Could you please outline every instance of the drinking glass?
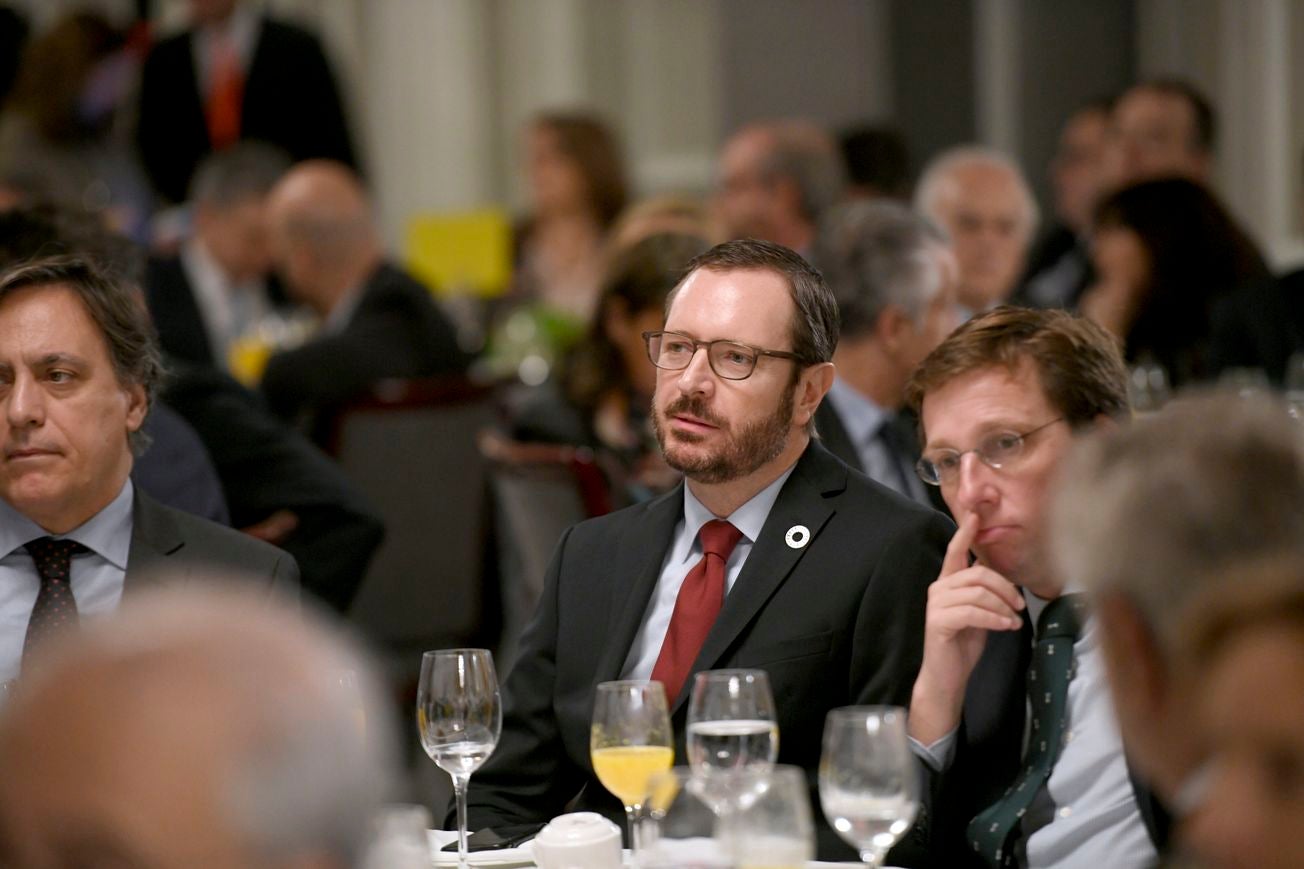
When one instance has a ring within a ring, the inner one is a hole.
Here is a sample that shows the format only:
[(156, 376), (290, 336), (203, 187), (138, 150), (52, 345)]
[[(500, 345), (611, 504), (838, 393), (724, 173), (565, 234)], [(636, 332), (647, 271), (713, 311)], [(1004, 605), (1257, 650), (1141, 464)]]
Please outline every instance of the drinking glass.
[(906, 712), (899, 707), (867, 706), (833, 709), (826, 718), (819, 776), (819, 791), (825, 817), (842, 838), (858, 850), (862, 859), (869, 867), (879, 867), (888, 851), (913, 824), (919, 806), (919, 781), (916, 763), (908, 744), (906, 732)]
[(643, 847), (639, 854), (639, 869), (682, 869), (689, 866), (699, 869), (732, 869), (732, 858), (724, 843), (717, 835), (719, 824), (715, 810), (704, 797), (701, 778), (688, 767), (681, 766), (654, 775), (650, 780), (645, 809), (647, 817), (643, 825)]
[(686, 749), (691, 768), (703, 781), (707, 798), (719, 814), (728, 812), (738, 797), (739, 783), (735, 774), (741, 770), (754, 767), (769, 768), (775, 763), (778, 751), (778, 729), (775, 719), (774, 703), (766, 672), (759, 670), (732, 669), (699, 672), (696, 676), (689, 705)]
[(471, 776), (493, 752), (501, 731), (502, 713), (497, 681), (491, 653), (484, 649), (455, 649), (426, 652), (423, 656), (417, 699), (417, 720), (423, 747), (432, 760), (452, 778), (457, 810), (459, 867), (467, 867), (467, 787)]
[(741, 770), (736, 774), (747, 797), (736, 804), (729, 815), (721, 820), (721, 837), (727, 841), (736, 869), (800, 869), (814, 858), (814, 833), (809, 794), (810, 788), (804, 771), (796, 766), (777, 765)]
[(641, 680), (602, 682), (597, 687), (592, 720), (590, 746), (594, 772), (603, 786), (623, 803), (626, 810), (630, 846), (636, 853), (641, 849), (638, 828), (652, 775), (672, 768), (674, 755), (673, 738), (664, 689), (660, 682)]

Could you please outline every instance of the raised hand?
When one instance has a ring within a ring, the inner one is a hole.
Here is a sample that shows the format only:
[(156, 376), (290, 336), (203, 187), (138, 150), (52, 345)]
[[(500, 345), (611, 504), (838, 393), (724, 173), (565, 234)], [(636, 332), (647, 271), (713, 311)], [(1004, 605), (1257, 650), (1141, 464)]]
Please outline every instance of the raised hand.
[(910, 714), (910, 736), (927, 745), (958, 726), (967, 682), (985, 646), (988, 630), (1018, 630), (1022, 625), (1020, 612), (1025, 606), (1020, 590), (1002, 575), (981, 564), (970, 564), (970, 551), (981, 521), (976, 512), (969, 511), (960, 516), (960, 524), (948, 547), (938, 579), (930, 586), (926, 614), (923, 662), (913, 690)]

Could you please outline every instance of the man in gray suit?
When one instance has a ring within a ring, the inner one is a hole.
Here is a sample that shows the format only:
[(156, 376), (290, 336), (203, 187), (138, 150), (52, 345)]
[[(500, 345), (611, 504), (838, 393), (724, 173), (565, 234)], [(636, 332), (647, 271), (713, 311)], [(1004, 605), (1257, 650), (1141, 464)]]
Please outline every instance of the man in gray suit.
[(143, 304), (129, 288), (107, 277), (86, 261), (62, 256), (17, 266), (0, 275), (0, 546), (0, 681), (15, 678), (23, 663), (49, 636), (76, 623), (80, 615), (114, 611), (125, 593), (159, 581), (184, 582), (209, 575), (242, 576), (257, 584), (293, 592), (298, 584), (298, 567), (289, 555), (244, 535), (156, 503), (129, 483), (133, 454), (162, 368)]

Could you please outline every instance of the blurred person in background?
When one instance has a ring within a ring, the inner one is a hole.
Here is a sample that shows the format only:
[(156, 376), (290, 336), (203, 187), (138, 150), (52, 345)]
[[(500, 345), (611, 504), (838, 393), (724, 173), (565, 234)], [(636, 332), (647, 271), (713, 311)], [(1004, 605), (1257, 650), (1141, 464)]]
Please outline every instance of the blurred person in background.
[(136, 65), (123, 36), (106, 18), (96, 12), (81, 11), (64, 14), (26, 46), (0, 128), (0, 174), (22, 174), (30, 177), (53, 201), (104, 215), (119, 229), (137, 238), (143, 238), (153, 203), (148, 183), (121, 128), (121, 108), (126, 101)]
[(1304, 780), (1300, 777), (1304, 764), (1304, 665), (1304, 562), (1296, 549), (1288, 555), (1250, 559), (1224, 567), (1235, 579), (1234, 586), (1217, 581), (1188, 623), (1183, 659), (1197, 697), (1182, 722), (1182, 730), (1195, 732), (1208, 754), (1197, 806), (1182, 831), (1187, 846), (1207, 869), (1290, 869), (1304, 864)]
[(1223, 365), (1212, 343), (1218, 308), (1250, 284), (1270, 276), (1257, 247), (1207, 187), (1183, 177), (1143, 182), (1108, 195), (1096, 209), (1091, 254), (1097, 280), (1082, 297), (1081, 311), (1122, 339), (1126, 360), (1139, 366), (1158, 366), (1171, 388), (1216, 377)]
[(911, 171), (909, 151), (903, 135), (896, 128), (874, 125), (864, 125), (847, 130), (838, 138), (848, 177), (848, 196), (854, 198), (886, 198), (908, 201), (911, 190)]
[(968, 315), (984, 312), (1008, 301), (1025, 267), (1028, 248), (1038, 222), (1038, 208), (1022, 171), (1011, 159), (997, 151), (975, 146), (960, 146), (939, 154), (925, 168), (917, 185), (914, 203), (919, 212), (947, 233), (960, 268), (957, 300)]
[(824, 129), (807, 121), (783, 120), (749, 124), (736, 132), (725, 143), (718, 161), (715, 206), (727, 238), (755, 238), (779, 244), (807, 257), (811, 253), (821, 216), (845, 195), (846, 175), (837, 143)]
[(841, 319), (841, 337), (834, 355), (837, 376), (826, 398), (817, 411), (815, 420), (824, 446), (849, 465), (903, 495), (930, 506), (945, 509), (936, 487), (924, 485), (913, 469), (919, 457), (915, 418), (903, 410), (905, 385), (919, 364), (956, 326), (955, 295), (958, 267), (942, 232), (901, 203), (861, 201), (837, 207), (824, 218), (815, 258), (837, 300)]
[(301, 424), (320, 443), (326, 443), (325, 428), (333, 411), (386, 378), (413, 378), (465, 373), (469, 359), (459, 345), (456, 330), (424, 285), (386, 259), (367, 194), (357, 176), (340, 163), (309, 161), (294, 166), (273, 189), (268, 200), (268, 231), (273, 260), (291, 298), (311, 308), (322, 319), (319, 333), (303, 345), (271, 355), (259, 386), (271, 409), (283, 419)]
[(246, 594), (174, 589), (143, 594), (59, 647), (21, 680), (0, 713), (0, 863), (11, 869), (104, 865), (184, 869), (349, 869), (361, 866), (370, 825), (392, 781), (391, 727), (371, 668), (350, 637), (314, 616)]
[(1061, 130), (1050, 173), (1056, 222), (1034, 247), (1029, 257), (1027, 273), (1015, 297), (1016, 301), (1034, 306), (1073, 309), (1092, 278), (1089, 248), (1093, 214), (1104, 184), (1104, 159), (1109, 132), (1111, 102), (1103, 99), (1089, 102), (1071, 115)]
[(288, 161), (278, 149), (251, 141), (206, 157), (196, 172), (190, 195), (194, 231), (177, 256), (151, 258), (144, 280), (147, 300), (164, 351), (174, 358), (228, 370), (233, 342), (256, 329), (274, 308), (265, 286), (271, 265), (267, 242), (266, 199), (274, 185), (289, 167)]
[(1084, 439), (1075, 450), (1055, 488), (1050, 510), (1050, 552), (1065, 583), (1089, 591), (1101, 630), (1101, 646), (1128, 756), (1141, 778), (1152, 785), (1178, 817), (1190, 813), (1199, 794), (1206, 749), (1189, 723), (1198, 703), (1197, 685), (1185, 680), (1181, 628), (1200, 596), (1216, 590), (1235, 595), (1246, 587), (1238, 565), (1278, 550), (1304, 557), (1304, 437), (1281, 403), (1261, 395), (1244, 398), (1228, 390), (1182, 397), (1153, 414)]
[(190, 28), (157, 43), (147, 55), (141, 74), (137, 141), (144, 166), (156, 191), (167, 201), (178, 204), (186, 198), (194, 171), (205, 156), (245, 140), (261, 140), (284, 150), (295, 161), (321, 157), (354, 166), (355, 157), (336, 81), (318, 38), (307, 31), (263, 14), (257, 4), (241, 0), (189, 0)]
[(634, 495), (631, 485), (642, 495), (663, 490), (678, 482), (679, 476), (663, 463), (651, 425), (651, 404), (656, 385), (656, 368), (648, 358), (643, 332), (659, 330), (664, 322), (666, 297), (682, 276), (689, 262), (711, 245), (702, 237), (684, 234), (658, 234), (647, 237), (615, 256), (611, 262), (587, 336), (567, 355), (555, 385), (546, 386), (513, 417), (512, 434), (516, 439), (590, 446), (614, 460), (627, 492), (620, 502)]
[(1208, 99), (1192, 84), (1184, 80), (1163, 78), (1142, 82), (1126, 90), (1113, 103), (1104, 157), (1105, 184), (1113, 191), (1142, 181), (1178, 177), (1208, 186), (1212, 179), (1217, 128), (1215, 113)]
[(687, 195), (665, 194), (641, 199), (628, 206), (613, 224), (609, 244), (609, 259), (632, 247), (650, 236), (666, 234), (691, 235), (703, 238), (714, 244), (723, 240), (723, 233), (707, 207), (701, 200)]

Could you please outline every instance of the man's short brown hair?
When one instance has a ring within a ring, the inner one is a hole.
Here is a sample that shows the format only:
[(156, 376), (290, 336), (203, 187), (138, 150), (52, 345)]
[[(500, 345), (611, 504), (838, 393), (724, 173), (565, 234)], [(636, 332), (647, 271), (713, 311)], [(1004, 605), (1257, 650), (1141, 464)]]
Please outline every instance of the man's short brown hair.
[(1029, 309), (1003, 306), (966, 322), (924, 359), (906, 387), (906, 403), (922, 422), (923, 398), (958, 377), (995, 366), (1013, 371), (1026, 361), (1033, 365), (1048, 401), (1074, 429), (1090, 422), (1099, 416), (1119, 417), (1128, 413), (1127, 374), (1116, 339), (1098, 325), (1062, 311)]

